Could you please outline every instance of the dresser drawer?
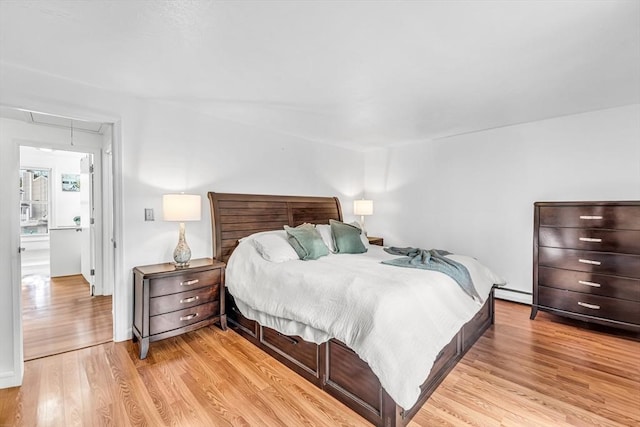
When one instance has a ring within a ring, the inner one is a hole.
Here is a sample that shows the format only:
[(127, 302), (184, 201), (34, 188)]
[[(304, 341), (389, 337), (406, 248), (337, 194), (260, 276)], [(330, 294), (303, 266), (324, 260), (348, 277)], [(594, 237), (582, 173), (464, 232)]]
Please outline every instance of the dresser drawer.
[(149, 331), (150, 335), (160, 334), (167, 331), (184, 327), (207, 319), (219, 313), (219, 302), (215, 301), (193, 307), (156, 316), (150, 317), (149, 324)]
[(167, 277), (157, 278), (150, 280), (150, 297), (153, 297), (182, 292), (190, 290), (213, 285), (221, 283), (221, 269), (219, 269), (197, 272), (188, 272)]
[(640, 279), (633, 279), (620, 277), (568, 270), (545, 267), (540, 266), (538, 272), (538, 281), (539, 285), (550, 287), (603, 296), (640, 302)]
[(600, 296), (551, 288), (544, 286), (539, 286), (538, 291), (538, 305), (590, 316), (634, 324), (640, 324), (640, 303)]
[(613, 252), (631, 254), (640, 254), (640, 231), (631, 231), (596, 229), (566, 228), (540, 227), (538, 241), (539, 246), (562, 248), (568, 248), (586, 250), (593, 250), (603, 252)]
[(569, 249), (560, 249), (556, 248), (540, 247), (538, 251), (538, 261), (541, 266), (545, 266), (593, 273), (614, 275), (635, 278), (640, 278), (640, 255), (631, 255)]
[(267, 327), (262, 327), (262, 334), (261, 341), (269, 347), (300, 365), (305, 367), (315, 373), (318, 371), (318, 345), (314, 343), (308, 342), (297, 336), (287, 336)]
[(587, 205), (588, 206), (539, 206), (539, 220), (540, 226), (572, 227), (591, 228), (624, 229), (627, 230), (640, 230), (640, 206)]
[(160, 314), (192, 307), (212, 301), (217, 300), (219, 293), (219, 285), (215, 285), (184, 292), (172, 294), (159, 297), (151, 298), (149, 304), (149, 310), (150, 316), (154, 316)]

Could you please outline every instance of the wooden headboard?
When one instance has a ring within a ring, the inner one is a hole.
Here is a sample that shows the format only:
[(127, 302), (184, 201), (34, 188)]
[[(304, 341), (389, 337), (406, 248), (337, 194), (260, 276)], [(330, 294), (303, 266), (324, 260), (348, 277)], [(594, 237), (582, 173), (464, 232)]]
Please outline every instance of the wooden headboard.
[(327, 224), (329, 219), (342, 220), (342, 213), (340, 203), (337, 197), (294, 196), (257, 195), (209, 192), (208, 197), (210, 202), (211, 214), (213, 257), (225, 263), (237, 245), (239, 239), (257, 232), (282, 229), (285, 224), (294, 227), (303, 223)]

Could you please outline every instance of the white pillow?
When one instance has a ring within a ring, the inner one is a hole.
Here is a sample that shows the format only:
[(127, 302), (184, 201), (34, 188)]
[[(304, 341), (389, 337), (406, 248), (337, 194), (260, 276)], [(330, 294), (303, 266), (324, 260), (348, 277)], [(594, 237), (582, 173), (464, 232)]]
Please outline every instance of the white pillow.
[(287, 240), (286, 236), (286, 232), (283, 230), (264, 233), (259, 233), (252, 237), (252, 241), (256, 249), (265, 260), (272, 262), (279, 263), (294, 260), (300, 260), (299, 256)]
[(329, 249), (331, 253), (335, 253), (335, 247), (332, 236), (330, 224), (317, 224), (316, 229), (319, 233), (324, 243)]

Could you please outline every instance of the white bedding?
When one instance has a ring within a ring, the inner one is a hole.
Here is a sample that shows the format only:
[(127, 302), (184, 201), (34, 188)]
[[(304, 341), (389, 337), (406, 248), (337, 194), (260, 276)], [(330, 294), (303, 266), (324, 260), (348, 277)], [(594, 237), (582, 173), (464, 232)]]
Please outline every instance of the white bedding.
[[(319, 343), (335, 338), (345, 343), (367, 362), (391, 397), (403, 408), (411, 408), (419, 396), (420, 386), (427, 376), (439, 351), (450, 341), (460, 328), (476, 314), (481, 306), (464, 293), (453, 279), (439, 272), (383, 265), (380, 261), (396, 257), (383, 251), (383, 247), (371, 246), (365, 254), (332, 254), (314, 261), (295, 260), (279, 263), (269, 262), (261, 257), (251, 242), (250, 237), (240, 243), (229, 260), (226, 271), (226, 285), (244, 316), (288, 335), (298, 335), (308, 341)], [(486, 300), (494, 283), (503, 283), (501, 279), (473, 258), (457, 255), (449, 256), (466, 266), (481, 297)]]

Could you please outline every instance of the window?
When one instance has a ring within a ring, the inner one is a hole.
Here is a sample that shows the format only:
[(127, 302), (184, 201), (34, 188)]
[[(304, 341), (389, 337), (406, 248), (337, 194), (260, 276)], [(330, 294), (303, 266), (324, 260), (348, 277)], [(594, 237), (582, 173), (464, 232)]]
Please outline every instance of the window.
[(49, 183), (50, 169), (20, 169), (20, 223), (22, 235), (37, 235), (48, 234), (49, 194)]

